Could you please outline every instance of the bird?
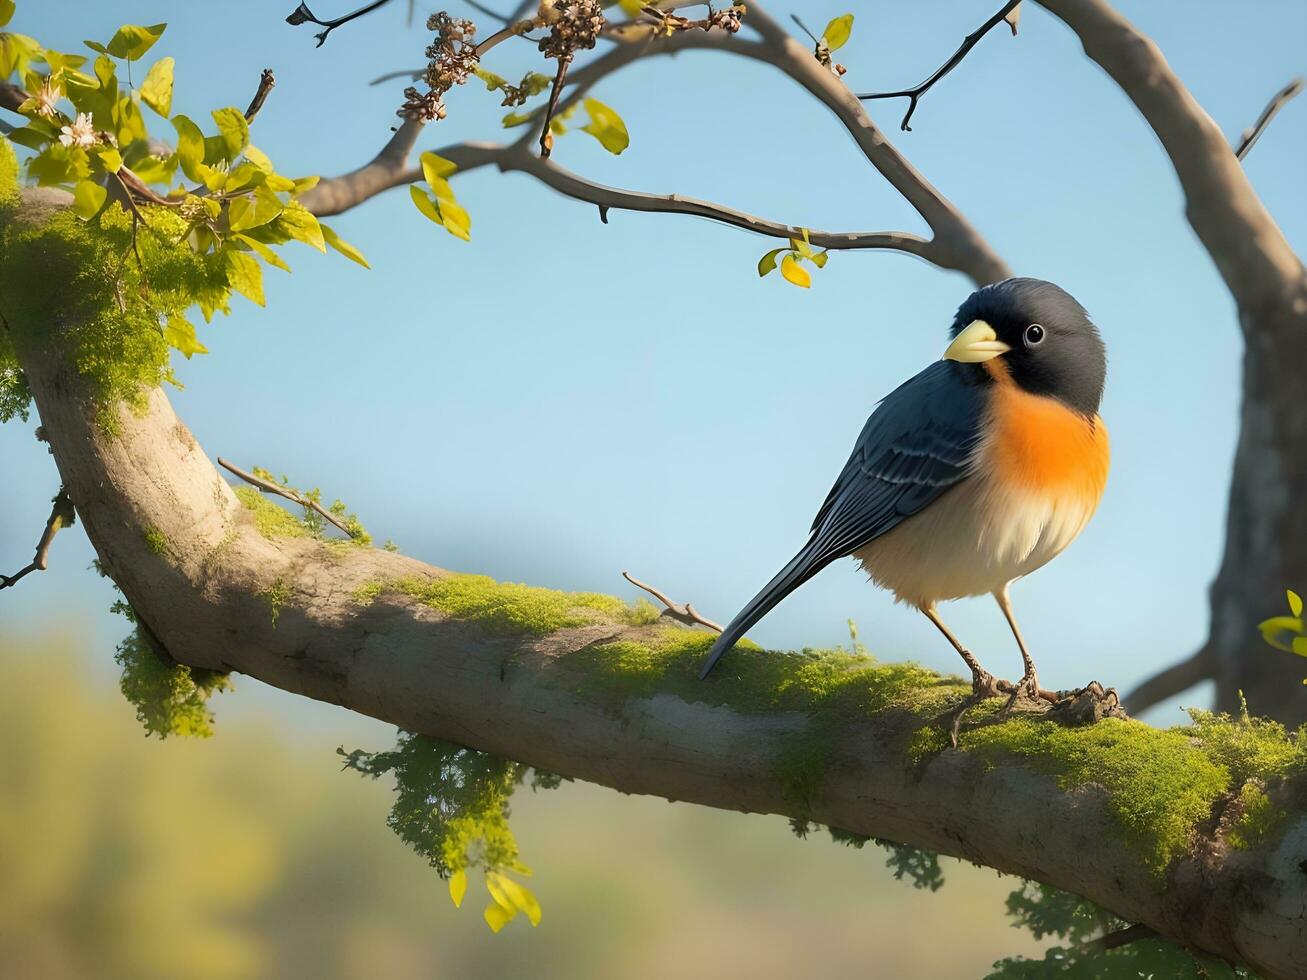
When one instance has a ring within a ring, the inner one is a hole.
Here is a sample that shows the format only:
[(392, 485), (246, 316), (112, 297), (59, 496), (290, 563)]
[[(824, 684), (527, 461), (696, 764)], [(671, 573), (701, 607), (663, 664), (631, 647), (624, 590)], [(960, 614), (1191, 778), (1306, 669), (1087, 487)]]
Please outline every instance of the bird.
[[(1080, 303), (1057, 284), (1021, 276), (986, 285), (974, 291), (956, 311), (943, 357), (888, 394), (869, 416), (844, 467), (816, 515), (806, 544), (724, 628), (703, 662), (699, 678), (706, 678), (721, 658), (782, 599), (834, 561), (853, 556), (874, 583), (925, 615), (959, 654), (971, 672), (973, 699), (1009, 694), (1033, 699), (1041, 696), (1037, 670), (1013, 612), (1009, 585), (1055, 558), (1079, 535), (1095, 512), (1106, 485), (1110, 461), (1109, 436), (1099, 413), (1106, 380), (1106, 349), (1098, 329)], [(1023, 676), (1016, 685), (996, 680), (946, 626), (936, 609), (939, 602), (991, 594), (1005, 616), (1022, 657)]]

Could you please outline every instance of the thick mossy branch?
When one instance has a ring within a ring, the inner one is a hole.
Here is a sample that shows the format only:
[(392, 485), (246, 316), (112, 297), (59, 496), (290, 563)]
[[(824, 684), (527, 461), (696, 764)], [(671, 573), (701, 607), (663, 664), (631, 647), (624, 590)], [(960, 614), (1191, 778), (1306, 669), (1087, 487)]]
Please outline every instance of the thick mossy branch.
[[(454, 619), (476, 623), (497, 634), (535, 636), (601, 623), (648, 624), (615, 640), (594, 642), (558, 657), (552, 680), (587, 701), (607, 704), (616, 717), (634, 700), (671, 695), (684, 701), (729, 708), (743, 715), (794, 713), (808, 719), (780, 744), (772, 766), (800, 830), (805, 830), (842, 736), (858, 723), (894, 732), (906, 766), (919, 769), (950, 748), (944, 715), (967, 695), (969, 687), (958, 677), (943, 676), (913, 663), (888, 664), (844, 650), (765, 651), (747, 643), (723, 665), (720, 677), (700, 682), (696, 670), (716, 634), (671, 625), (614, 597), (498, 583), (482, 575), (372, 583), (356, 591), (357, 601), (414, 600), (435, 607)], [(1288, 811), (1273, 793), (1265, 802), (1243, 786), (1251, 779), (1269, 787), (1307, 777), (1307, 738), (1271, 722), (1196, 712), (1193, 725), (1162, 730), (1134, 721), (1107, 720), (1087, 727), (1069, 727), (1041, 716), (997, 720), (998, 700), (972, 713), (977, 723), (963, 730), (958, 749), (986, 768), (1017, 765), (1051, 776), (1066, 793), (1099, 786), (1124, 839), (1156, 874), (1191, 850), (1196, 832), (1232, 801), (1245, 796), (1247, 804), (1230, 845), (1247, 846), (1281, 827)]]
[(508, 635), (541, 635), (609, 620), (629, 625), (644, 625), (658, 621), (659, 613), (650, 603), (642, 601), (633, 606), (618, 598), (601, 594), (582, 592), (572, 593), (513, 583), (501, 583), (482, 575), (452, 575), (438, 579), (408, 579), (366, 585), (355, 592), (355, 599), (366, 605), (388, 592), (403, 595), (440, 610), (453, 619), (474, 622), (492, 632)]

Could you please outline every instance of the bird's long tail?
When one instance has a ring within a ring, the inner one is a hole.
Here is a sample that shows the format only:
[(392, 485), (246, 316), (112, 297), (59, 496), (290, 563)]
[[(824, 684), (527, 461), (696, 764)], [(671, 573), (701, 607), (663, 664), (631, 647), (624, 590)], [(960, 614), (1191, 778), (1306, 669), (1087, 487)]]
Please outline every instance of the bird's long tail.
[(748, 630), (760, 620), (787, 595), (814, 575), (828, 562), (815, 560), (811, 550), (805, 547), (734, 617), (711, 648), (700, 672), (700, 679), (705, 678), (723, 655), (731, 649)]

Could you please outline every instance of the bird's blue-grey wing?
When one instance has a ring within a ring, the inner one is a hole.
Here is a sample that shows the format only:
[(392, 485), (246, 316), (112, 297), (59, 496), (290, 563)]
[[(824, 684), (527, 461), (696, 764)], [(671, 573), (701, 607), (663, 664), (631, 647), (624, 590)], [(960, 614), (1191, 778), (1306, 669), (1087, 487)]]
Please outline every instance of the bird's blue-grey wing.
[(952, 362), (940, 361), (924, 370), (887, 396), (868, 419), (845, 466), (817, 514), (808, 543), (729, 624), (712, 648), (699, 675), (705, 677), (719, 658), (784, 597), (831, 562), (852, 553), (922, 509), (969, 475), (984, 416), (984, 393)]

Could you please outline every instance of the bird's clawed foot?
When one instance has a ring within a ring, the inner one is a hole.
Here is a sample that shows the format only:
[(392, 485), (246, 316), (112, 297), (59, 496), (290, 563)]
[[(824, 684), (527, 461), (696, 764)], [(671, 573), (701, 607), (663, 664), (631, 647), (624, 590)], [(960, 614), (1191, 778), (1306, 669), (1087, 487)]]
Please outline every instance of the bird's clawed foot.
[(1105, 718), (1128, 719), (1128, 714), (1117, 693), (1116, 688), (1104, 688), (1098, 681), (1092, 681), (1082, 689), (1059, 692), (1055, 703), (1048, 714), (1065, 725), (1076, 726), (1093, 724)]
[(1037, 675), (1032, 665), (1015, 685), (1007, 685), (1005, 689), (1008, 694), (1008, 699), (998, 716), (1003, 719), (1009, 717), (1019, 700), (1033, 705), (1041, 705), (1045, 703), (1055, 703), (1060, 699), (1057, 693), (1043, 690), (1039, 684)]
[(1001, 696), (1012, 687), (1011, 683), (997, 679), (987, 671), (973, 663), (971, 667), (972, 673), (972, 693), (950, 713), (950, 739), (953, 747), (957, 748), (962, 720), (968, 710), (987, 699)]

